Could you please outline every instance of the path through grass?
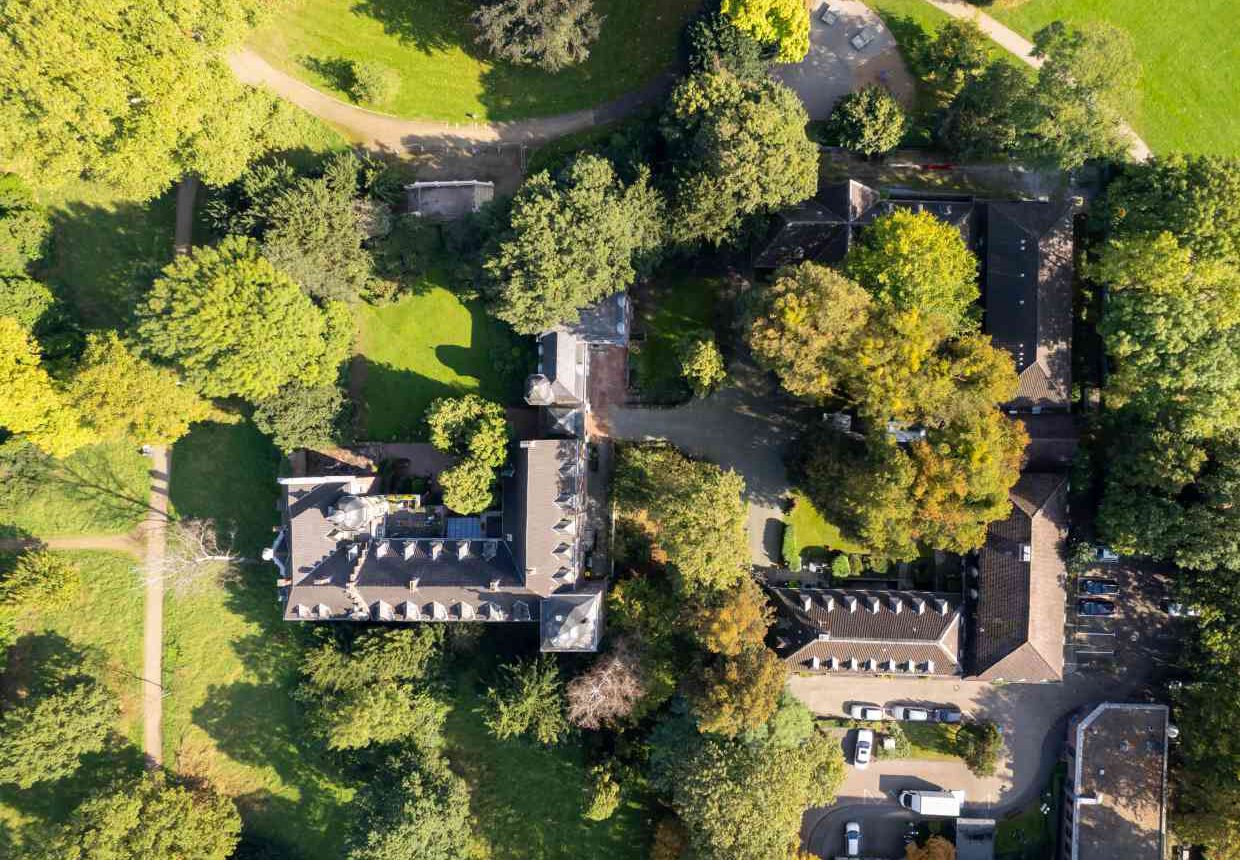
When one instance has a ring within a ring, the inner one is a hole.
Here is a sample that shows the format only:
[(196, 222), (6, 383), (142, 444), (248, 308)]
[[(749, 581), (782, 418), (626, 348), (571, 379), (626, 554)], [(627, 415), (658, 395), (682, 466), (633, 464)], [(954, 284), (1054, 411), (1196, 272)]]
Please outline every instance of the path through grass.
[(469, 17), (476, 5), (472, 0), (302, 0), (253, 34), (249, 44), (272, 64), (314, 86), (348, 100), (351, 61), (375, 61), (398, 72), (401, 87), (391, 101), (371, 107), (400, 116), (457, 122), (500, 121), (556, 114), (591, 107), (638, 89), (675, 62), (681, 31), (689, 16), (701, 6), (701, 0), (595, 0), (595, 7), (604, 20), (601, 37), (592, 47), (588, 61), (555, 74), (490, 61), (474, 44)]

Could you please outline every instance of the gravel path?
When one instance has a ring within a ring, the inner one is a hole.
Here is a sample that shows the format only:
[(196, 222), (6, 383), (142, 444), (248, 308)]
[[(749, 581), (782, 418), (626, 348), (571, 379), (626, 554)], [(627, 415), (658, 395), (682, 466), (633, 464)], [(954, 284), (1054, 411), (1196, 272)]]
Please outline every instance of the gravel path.
[[(925, 0), (930, 4), (953, 17), (961, 19), (974, 20), (983, 32), (999, 45), (1031, 67), (1036, 69), (1041, 67), (1043, 61), (1033, 55), (1034, 46), (1025, 38), (971, 4), (962, 0)], [(1124, 124), (1123, 128), (1130, 141), (1129, 154), (1136, 161), (1147, 161), (1152, 155), (1151, 149), (1128, 124)]]
[(162, 701), (164, 693), (162, 678), (163, 580), (160, 574), (166, 545), (166, 526), (168, 519), (168, 494), (170, 470), (170, 457), (167, 447), (157, 446), (150, 450), (151, 466), (150, 509), (147, 518), (145, 564), (144, 626), (143, 631), (143, 678), (145, 682), (143, 690), (143, 748), (149, 766), (157, 768), (163, 764), (162, 737)]

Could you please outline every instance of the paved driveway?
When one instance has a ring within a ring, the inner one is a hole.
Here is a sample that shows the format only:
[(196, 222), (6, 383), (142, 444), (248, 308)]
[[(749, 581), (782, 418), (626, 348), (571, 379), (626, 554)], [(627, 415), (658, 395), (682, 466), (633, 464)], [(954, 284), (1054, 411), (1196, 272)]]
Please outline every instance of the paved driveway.
[(790, 488), (783, 461), (785, 452), (801, 423), (797, 416), (807, 408), (784, 395), (774, 379), (741, 360), (729, 367), (733, 383), (705, 399), (696, 399), (683, 406), (671, 408), (610, 407), (604, 420), (612, 438), (639, 441), (661, 439), (669, 441), (691, 455), (715, 462), (726, 469), (734, 469), (745, 479), (749, 512), (748, 527), (753, 564), (763, 567), (780, 564), (782, 532), (782, 507)]
[[(828, 0), (813, 0), (811, 12), (811, 45), (809, 54), (801, 63), (775, 66), (773, 75), (798, 93), (812, 119), (827, 119), (836, 100), (847, 93), (871, 83), (879, 83), (887, 87), (906, 105), (912, 104), (914, 82), (905, 67), (894, 38), (875, 13), (858, 0), (829, 0), (830, 7), (838, 16), (834, 26), (827, 26), (821, 19), (821, 10)], [(848, 41), (864, 27), (882, 25), (882, 32), (862, 51), (855, 50)]]

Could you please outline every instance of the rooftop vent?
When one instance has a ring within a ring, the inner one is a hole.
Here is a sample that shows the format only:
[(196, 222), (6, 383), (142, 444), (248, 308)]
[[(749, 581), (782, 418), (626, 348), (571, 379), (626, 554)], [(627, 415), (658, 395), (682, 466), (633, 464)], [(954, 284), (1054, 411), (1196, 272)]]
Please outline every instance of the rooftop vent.
[(516, 601), (513, 608), (513, 613), (515, 621), (530, 621), (530, 605), (525, 601)]
[(414, 591), (417, 589), (420, 582), (420, 577), (414, 576), (410, 578), (409, 585), (409, 590)]

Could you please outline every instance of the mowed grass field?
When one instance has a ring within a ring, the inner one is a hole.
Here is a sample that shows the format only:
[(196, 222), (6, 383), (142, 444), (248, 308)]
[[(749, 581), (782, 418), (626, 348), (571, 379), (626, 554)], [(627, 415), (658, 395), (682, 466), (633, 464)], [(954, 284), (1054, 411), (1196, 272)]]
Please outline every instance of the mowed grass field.
[(555, 114), (591, 107), (642, 87), (676, 60), (681, 30), (688, 19), (701, 5), (701, 0), (595, 0), (595, 8), (604, 19), (600, 38), (592, 45), (588, 61), (555, 74), (491, 61), (474, 43), (469, 17), (477, 3), (467, 0), (298, 0), (251, 36), (250, 46), (275, 66), (316, 87), (348, 100), (349, 74), (340, 65), (363, 60), (379, 62), (398, 73), (401, 87), (390, 102), (367, 106), (399, 116), (460, 122), (515, 119)]
[(1051, 21), (1060, 20), (1082, 27), (1104, 20), (1126, 30), (1134, 41), (1142, 68), (1140, 113), (1128, 119), (1156, 153), (1172, 151), (1240, 155), (1240, 110), (1236, 109), (1240, 91), (1240, 9), (1235, 0), (1199, 0), (1170, 4), (1156, 0), (998, 0), (987, 12), (1028, 37)]

